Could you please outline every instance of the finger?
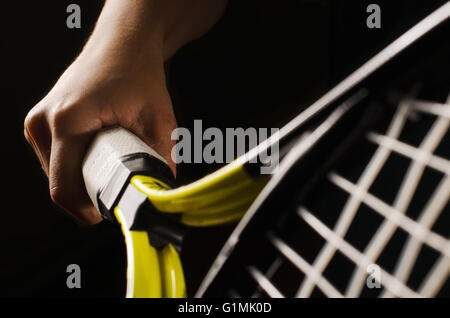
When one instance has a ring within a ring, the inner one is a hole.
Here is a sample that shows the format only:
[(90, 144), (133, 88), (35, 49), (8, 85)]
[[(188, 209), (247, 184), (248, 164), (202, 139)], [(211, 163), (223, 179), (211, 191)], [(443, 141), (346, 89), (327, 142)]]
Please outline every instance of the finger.
[(54, 137), (51, 148), (49, 171), (50, 194), (54, 202), (80, 221), (89, 224), (94, 224), (99, 222), (103, 219), (93, 205), (85, 189), (84, 182), (82, 178), (81, 164), (86, 147), (91, 138), (91, 134), (86, 134), (82, 136), (60, 138), (62, 137)]
[[(176, 141), (171, 140), (171, 133), (176, 127), (176, 123), (175, 118), (170, 108), (169, 110), (165, 109), (164, 112), (159, 112), (155, 117), (155, 112), (149, 110), (152, 109), (148, 107), (143, 109), (143, 110), (134, 122), (127, 128), (163, 157), (166, 161), (174, 176), (176, 176), (176, 166), (171, 157), (171, 151)], [(171, 105), (167, 106), (171, 108)]]
[(50, 150), (51, 146), (51, 136), (47, 120), (46, 120), (44, 115), (34, 113), (28, 115), (25, 121), (24, 128), (24, 135), (27, 141), (32, 147), (41, 164), (42, 168), (47, 176), (49, 171)]

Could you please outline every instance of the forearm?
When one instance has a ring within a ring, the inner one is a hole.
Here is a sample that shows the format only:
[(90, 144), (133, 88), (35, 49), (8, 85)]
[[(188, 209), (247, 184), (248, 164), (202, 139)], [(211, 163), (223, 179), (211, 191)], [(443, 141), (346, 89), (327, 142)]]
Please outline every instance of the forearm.
[(211, 27), (220, 17), (226, 7), (226, 0), (106, 0), (103, 10), (92, 35), (83, 51), (87, 51), (91, 54), (99, 53), (103, 54), (105, 50), (110, 50), (117, 54), (127, 54), (127, 52), (140, 52), (145, 59), (149, 55), (156, 59), (160, 58), (164, 61), (171, 57), (181, 46), (201, 36), (208, 31)]

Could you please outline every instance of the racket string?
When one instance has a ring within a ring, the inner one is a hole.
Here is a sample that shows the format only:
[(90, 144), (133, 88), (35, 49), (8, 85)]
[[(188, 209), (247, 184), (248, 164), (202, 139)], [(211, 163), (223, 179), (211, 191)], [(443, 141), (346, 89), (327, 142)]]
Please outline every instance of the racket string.
[[(328, 226), (320, 220), (319, 213), (301, 206), (296, 210), (303, 222), (323, 237), (325, 241), (314, 261), (310, 263), (298, 252), (275, 233), (269, 232), (266, 237), (278, 253), (266, 272), (259, 270), (257, 265), (247, 266), (247, 272), (256, 282), (256, 290), (252, 296), (260, 296), (262, 290), (266, 295), (278, 297), (285, 296), (281, 287), (283, 283), (272, 280), (283, 261), (288, 261), (304, 274), (304, 278), (298, 287), (295, 297), (310, 297), (319, 289), (321, 294), (330, 297), (356, 297), (364, 294), (368, 276), (368, 267), (373, 264), (377, 265), (380, 272), (380, 281), (381, 287), (377, 295), (383, 297), (427, 297), (436, 296), (448, 281), (450, 266), (450, 243), (447, 237), (433, 231), (433, 227), (444, 214), (448, 217), (447, 206), (450, 194), (450, 160), (434, 153), (448, 135), (450, 112), (450, 105), (407, 99), (399, 105), (385, 134), (374, 132), (367, 133), (367, 140), (378, 147), (357, 182), (352, 182), (336, 172), (329, 173), (329, 181), (340, 191), (349, 195), (334, 227)], [(372, 187), (384, 168), (394, 155), (400, 155), (410, 161), (393, 203), (389, 204), (371, 192)], [(369, 207), (371, 211), (379, 216), (382, 220), (366, 247), (360, 252), (347, 237), (350, 229), (363, 206)], [(426, 169), (432, 169), (439, 173), (442, 177), (418, 216), (415, 220), (406, 214), (418, 190)], [(411, 115), (419, 113), (419, 121), (416, 117), (413, 124), (420, 125), (420, 115), (433, 116), (434, 120), (418, 147), (399, 140), (402, 132)], [(355, 264), (344, 290), (336, 288), (337, 283), (327, 278), (326, 272), (337, 254), (342, 254)], [(411, 287), (409, 281), (418, 263), (422, 262), (421, 253), (425, 246), (431, 247), (438, 256), (417, 289)], [(378, 261), (398, 232), (407, 233), (401, 248), (396, 251), (394, 268), (390, 270), (384, 268)]]

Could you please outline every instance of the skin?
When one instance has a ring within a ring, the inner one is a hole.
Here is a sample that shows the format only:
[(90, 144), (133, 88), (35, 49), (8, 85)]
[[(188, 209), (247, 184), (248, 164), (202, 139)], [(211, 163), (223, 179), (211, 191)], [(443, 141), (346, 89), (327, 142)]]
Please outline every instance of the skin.
[(29, 111), (24, 123), (24, 133), (25, 137), (34, 150), (49, 181), (49, 191), (53, 201), (80, 221), (89, 224), (101, 222), (101, 217), (92, 204), (85, 190), (81, 172), (81, 163), (89, 142), (101, 128), (113, 125), (120, 125), (134, 133), (165, 158), (174, 174), (176, 173), (176, 164), (171, 160), (170, 151), (175, 142), (170, 139), (171, 132), (177, 127), (170, 97), (165, 83), (164, 62), (172, 56), (180, 47), (206, 33), (221, 16), (226, 6), (226, 0), (107, 0), (91, 36), (80, 54), (62, 75), (47, 95)]

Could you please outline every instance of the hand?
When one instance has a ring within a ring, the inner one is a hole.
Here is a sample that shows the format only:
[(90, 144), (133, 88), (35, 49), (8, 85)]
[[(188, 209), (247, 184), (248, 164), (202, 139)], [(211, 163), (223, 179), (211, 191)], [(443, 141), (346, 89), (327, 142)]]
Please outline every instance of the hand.
[(93, 33), (79, 57), (75, 61), (64, 73), (45, 98), (32, 108), (24, 122), (24, 134), (36, 153), (49, 180), (50, 192), (53, 201), (78, 219), (87, 223), (97, 223), (102, 219), (87, 195), (82, 177), (81, 164), (88, 144), (97, 131), (106, 126), (119, 125), (130, 130), (166, 159), (174, 175), (176, 169), (170, 155), (174, 142), (170, 138), (176, 123), (169, 94), (165, 85), (164, 62), (184, 44), (202, 35), (218, 20), (226, 7), (226, 0), (171, 0), (137, 0), (131, 1), (107, 0)]
[(106, 50), (97, 54), (86, 51), (69, 67), (46, 97), (31, 110), (25, 119), (25, 136), (34, 149), (49, 179), (50, 193), (53, 201), (79, 219), (87, 223), (96, 223), (102, 219), (93, 206), (85, 190), (81, 172), (81, 165), (88, 143), (96, 132), (103, 127), (117, 124), (133, 132), (164, 157), (175, 175), (175, 165), (171, 159), (170, 152), (173, 145), (170, 135), (176, 124), (169, 95), (166, 88), (162, 57), (146, 55), (139, 57), (134, 50), (118, 51)]

